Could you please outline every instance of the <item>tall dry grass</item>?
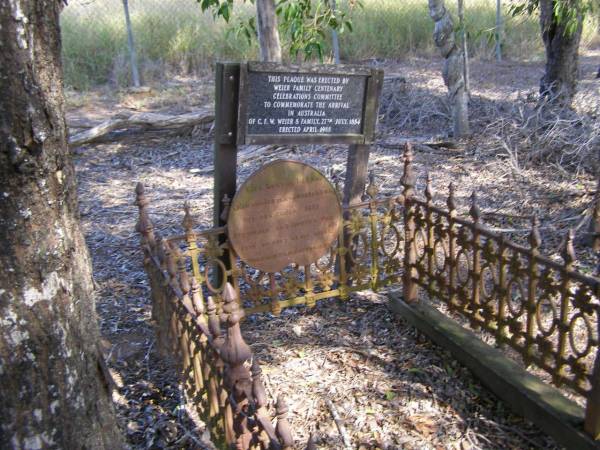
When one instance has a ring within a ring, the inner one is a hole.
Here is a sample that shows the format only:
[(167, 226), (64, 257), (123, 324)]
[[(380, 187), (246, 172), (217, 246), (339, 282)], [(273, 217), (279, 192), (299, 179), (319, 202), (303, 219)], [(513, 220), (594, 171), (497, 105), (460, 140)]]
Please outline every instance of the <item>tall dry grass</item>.
[[(213, 20), (212, 15), (200, 11), (199, 4), (193, 0), (128, 0), (140, 69), (146, 81), (158, 81), (174, 74), (188, 74), (206, 70), (216, 60), (238, 60), (255, 59), (257, 55), (256, 43), (248, 44), (244, 38), (235, 33), (236, 23), (253, 13), (251, 5), (236, 5), (235, 14), (229, 24)], [(69, 87), (84, 90), (96, 84), (112, 83), (116, 85), (129, 84), (129, 63), (122, 0), (71, 0), (61, 16), (65, 78)], [(412, 55), (428, 55), (436, 52), (432, 39), (433, 23), (428, 14), (427, 0), (364, 0), (364, 8), (353, 11), (354, 32), (341, 34), (340, 41), (342, 59), (349, 61), (382, 58), (398, 59)], [(472, 0), (466, 4), (466, 19), (471, 55), (475, 57), (492, 57), (494, 45), (495, 0)], [(509, 58), (520, 59), (540, 58), (544, 55), (536, 17), (506, 18), (503, 48), (504, 55)], [(597, 37), (598, 20), (590, 17), (585, 26), (584, 46)], [(346, 0), (337, 0), (342, 8), (348, 8)], [(448, 0), (450, 7), (455, 3)]]

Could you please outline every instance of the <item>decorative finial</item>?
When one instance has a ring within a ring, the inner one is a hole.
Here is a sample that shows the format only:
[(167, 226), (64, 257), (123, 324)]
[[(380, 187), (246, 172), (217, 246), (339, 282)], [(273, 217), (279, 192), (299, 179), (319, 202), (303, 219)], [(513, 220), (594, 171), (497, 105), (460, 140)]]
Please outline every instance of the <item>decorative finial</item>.
[(220, 322), (217, 316), (216, 311), (217, 308), (212, 296), (209, 296), (207, 300), (207, 307), (209, 330), (213, 337), (215, 345), (218, 349), (223, 342), (223, 339), (221, 335)]
[(375, 200), (379, 191), (379, 189), (376, 184), (375, 181), (375, 176), (373, 171), (372, 170), (369, 174), (369, 184), (367, 187), (366, 192), (370, 200)]
[(565, 243), (562, 254), (563, 259), (566, 265), (571, 266), (576, 260), (576, 256), (573, 243), (575, 238), (575, 231), (571, 227), (568, 231)]
[(475, 223), (479, 223), (481, 216), (481, 212), (479, 208), (478, 201), (478, 196), (476, 192), (477, 191), (473, 191), (471, 197), (471, 207), (469, 211), (469, 213), (475, 222)]
[(453, 182), (452, 181), (449, 185), (449, 193), (447, 201), (447, 205), (451, 213), (455, 212), (456, 208), (455, 193), (455, 186)]
[(143, 184), (144, 183), (138, 182), (135, 189), (136, 195), (136, 205), (140, 207), (145, 205), (147, 202), (147, 200), (145, 196), (145, 188)]
[(431, 203), (432, 197), (433, 197), (431, 187), (431, 177), (430, 172), (427, 172), (426, 177), (426, 183), (424, 192), (427, 202), (427, 203)]
[(193, 275), (191, 278), (191, 285), (192, 303), (195, 311), (198, 316), (203, 316), (205, 309), (204, 302), (202, 301), (200, 285), (197, 280)]
[(186, 233), (187, 234), (188, 234), (192, 233), (195, 223), (190, 210), (191, 210), (189, 201), (185, 201), (184, 206), (184, 217), (182, 223), (182, 225)]
[(403, 194), (406, 200), (412, 197), (416, 178), (413, 171), (412, 163), (413, 159), (412, 144), (407, 142), (405, 146), (404, 155), (404, 171), (403, 175), (401, 179), (401, 183), (403, 187)]
[(262, 371), (258, 362), (258, 361), (255, 355), (252, 360), (251, 371), (253, 383), (253, 394), (256, 404), (257, 408), (261, 408), (267, 404), (267, 397), (263, 382), (262, 381)]
[(177, 245), (176, 245), (174, 251), (175, 256), (177, 260), (177, 266), (179, 277), (179, 281), (180, 287), (184, 295), (190, 293), (190, 283), (188, 274), (186, 266), (186, 261), (185, 257)]
[(532, 226), (529, 238), (529, 242), (532, 250), (538, 250), (541, 245), (541, 237), (539, 229), (539, 219), (537, 215), (532, 216)]
[(150, 220), (147, 207), (149, 202), (145, 194), (145, 190), (144, 185), (139, 181), (136, 186), (136, 198), (135, 205), (137, 205), (139, 210), (139, 218), (135, 230), (143, 235), (143, 240), (153, 249), (155, 242), (153, 230), (153, 226)]
[(240, 320), (244, 317), (244, 311), (238, 306), (236, 292), (231, 284), (227, 283), (224, 289), (223, 296), (224, 304), (223, 309), (227, 316), (227, 333), (225, 342), (221, 348), (221, 357), (229, 364), (233, 366), (241, 365), (252, 356), (250, 348), (245, 342), (242, 337), (239, 325)]
[(412, 162), (414, 154), (413, 151), (413, 147), (411, 142), (406, 142), (405, 145), (404, 150), (404, 154), (405, 162)]

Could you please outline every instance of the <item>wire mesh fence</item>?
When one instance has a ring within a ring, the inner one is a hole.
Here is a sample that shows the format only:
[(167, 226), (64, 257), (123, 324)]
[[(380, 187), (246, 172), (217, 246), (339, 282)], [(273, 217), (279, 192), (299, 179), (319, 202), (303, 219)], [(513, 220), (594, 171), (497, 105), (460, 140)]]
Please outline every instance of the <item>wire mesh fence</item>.
[[(143, 79), (157, 79), (164, 75), (166, 69), (182, 73), (189, 73), (203, 68), (218, 55), (225, 58), (239, 58), (253, 51), (252, 47), (232, 31), (235, 26), (214, 21), (210, 13), (202, 13), (199, 3), (194, 0), (72, 0), (62, 13), (61, 20), (65, 74), (67, 82), (71, 86), (83, 88), (96, 84), (110, 82), (119, 85), (132, 84), (130, 50), (125, 12), (128, 6), (133, 47), (136, 51), (136, 61)], [(250, 8), (239, 8), (237, 20), (250, 13)]]
[[(71, 0), (62, 13), (61, 19), (65, 76), (68, 86), (84, 89), (97, 84), (111, 83), (119, 86), (136, 84), (131, 70), (132, 62), (128, 42), (125, 7), (128, 7), (135, 58), (142, 81), (160, 80), (173, 73), (188, 74), (208, 69), (215, 59), (243, 60), (256, 58), (258, 54), (256, 40), (249, 42), (243, 34), (237, 32), (240, 23), (253, 15), (253, 4), (237, 1), (229, 24), (220, 19), (215, 20), (210, 12), (202, 13), (198, 0)], [(428, 0), (365, 0), (363, 8), (353, 8), (352, 17), (354, 24), (353, 30), (339, 35), (339, 53), (342, 62), (379, 58), (398, 58), (413, 54), (425, 54), (432, 55), (437, 53), (432, 37), (434, 24), (429, 15)], [(501, 52), (502, 56), (517, 57), (542, 51), (538, 22), (534, 17), (515, 20), (507, 16), (507, 2), (499, 0), (473, 0), (464, 3), (465, 28), (471, 56), (494, 57)], [(448, 0), (445, 4), (457, 18), (458, 1)], [(348, 11), (352, 2), (348, 0), (337, 0), (337, 8)], [(334, 49), (329, 34), (325, 44), (333, 62)], [(289, 37), (281, 36), (284, 47), (289, 47)], [(498, 32), (497, 23), (503, 23), (503, 32)]]

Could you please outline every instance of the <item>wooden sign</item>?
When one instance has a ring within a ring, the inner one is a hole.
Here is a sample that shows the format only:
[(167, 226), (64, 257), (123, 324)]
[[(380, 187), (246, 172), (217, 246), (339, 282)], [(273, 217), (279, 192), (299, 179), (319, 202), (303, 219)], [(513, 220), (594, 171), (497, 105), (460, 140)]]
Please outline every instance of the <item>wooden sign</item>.
[(232, 202), (227, 225), (229, 239), (234, 249), (241, 259), (251, 266), (265, 272), (278, 272), (291, 263), (302, 265), (311, 264), (327, 253), (339, 233), (342, 219), (342, 209), (335, 189), (323, 174), (310, 166), (296, 161), (278, 160), (264, 166), (249, 177), (241, 187)]
[(359, 66), (333, 66), (327, 65), (303, 67), (282, 65), (270, 63), (248, 63), (240, 68), (240, 93), (237, 138), (238, 144), (288, 143), (331, 143), (362, 144), (371, 142), (374, 133), (378, 88), (382, 72)]

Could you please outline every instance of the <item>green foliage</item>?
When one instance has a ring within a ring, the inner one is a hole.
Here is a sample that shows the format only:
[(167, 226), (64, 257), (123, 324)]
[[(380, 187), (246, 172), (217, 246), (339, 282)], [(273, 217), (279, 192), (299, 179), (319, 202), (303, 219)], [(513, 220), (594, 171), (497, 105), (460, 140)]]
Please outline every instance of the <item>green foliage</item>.
[[(214, 18), (222, 17), (226, 22), (229, 22), (233, 8), (233, 0), (198, 0), (199, 3), (203, 12), (209, 10), (213, 11)], [(253, 0), (249, 1), (253, 4)]]
[[(560, 25), (564, 25), (565, 32), (567, 36), (575, 33), (580, 23), (580, 17), (584, 17), (588, 14), (598, 10), (598, 0), (553, 0), (553, 14), (555, 22)], [(509, 8), (509, 13), (514, 17), (524, 14), (531, 15), (539, 9), (539, 0), (514, 0)]]
[[(327, 38), (325, 30), (335, 30), (342, 34), (346, 29), (351, 32), (353, 28), (349, 14), (337, 9), (333, 9), (328, 1), (318, 0), (280, 0), (276, 9), (283, 33), (288, 36), (290, 43), (290, 56), (297, 57), (301, 52), (306, 60), (316, 57), (322, 62)], [(357, 1), (352, 4), (362, 7), (362, 3)]]
[[(335, 30), (342, 34), (345, 30), (352, 31), (352, 24), (349, 13), (333, 7), (328, 0), (279, 0), (276, 4), (276, 12), (281, 30), (290, 43), (289, 48), (290, 55), (296, 59), (301, 53), (306, 60), (314, 58), (323, 61), (327, 37), (326, 31)], [(228, 23), (231, 17), (233, 6), (233, 0), (198, 0), (203, 11), (211, 10), (215, 18), (222, 18)], [(256, 25), (254, 17), (244, 20), (240, 20), (235, 30), (236, 36), (244, 36), (250, 44), (256, 33)], [(356, 6), (362, 6), (361, 0), (351, 0), (350, 5), (350, 11)], [(254, 0), (241, 0), (245, 2), (254, 3)]]
[[(140, 71), (146, 83), (161, 82), (176, 76), (205, 73), (216, 60), (252, 60), (258, 57), (255, 26), (255, 8), (248, 0), (244, 5), (237, 0), (228, 21), (214, 19), (212, 9), (203, 13), (197, 2), (190, 0), (140, 0), (129, 2), (131, 18)], [(85, 91), (93, 86), (108, 83), (119, 86), (129, 84), (130, 71), (128, 61), (127, 38), (121, 0), (106, 0), (91, 2), (84, 0), (72, 0), (61, 14), (61, 21), (65, 82), (70, 87)], [(433, 23), (429, 16), (427, 0), (412, 0), (406, 3), (395, 0), (364, 0), (364, 8), (354, 8), (347, 0), (338, 0), (338, 8), (352, 18), (352, 32), (340, 34), (340, 48), (342, 60), (359, 61), (374, 58), (398, 59), (419, 55), (424, 56), (439, 55), (432, 39)], [(543, 49), (537, 17), (526, 15), (506, 18), (503, 45), (503, 55), (510, 59), (543, 59)], [(470, 0), (464, 10), (470, 56), (486, 58), (493, 56), (493, 34), (495, 19), (495, 3), (488, 0)], [(582, 41), (582, 47), (599, 44), (597, 15), (587, 14)], [(291, 47), (291, 36), (282, 29), (281, 40), (285, 50)], [(321, 50), (324, 56), (331, 53), (330, 41), (326, 39)], [(447, 2), (449, 8), (456, 17), (455, 2)], [(486, 30), (481, 33), (472, 30)]]

